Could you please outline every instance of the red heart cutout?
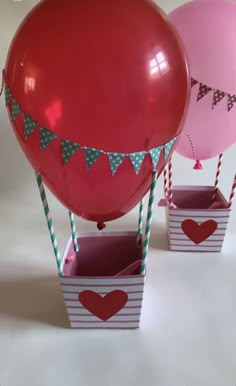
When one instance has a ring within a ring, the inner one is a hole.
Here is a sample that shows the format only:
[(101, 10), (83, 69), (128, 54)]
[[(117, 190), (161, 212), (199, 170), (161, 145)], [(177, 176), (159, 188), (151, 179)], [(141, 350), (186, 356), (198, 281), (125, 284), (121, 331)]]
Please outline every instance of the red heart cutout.
[(199, 224), (193, 220), (189, 219), (187, 219), (182, 222), (181, 226), (183, 231), (189, 239), (195, 243), (195, 244), (199, 244), (204, 241), (214, 233), (217, 228), (217, 223), (213, 220), (208, 220), (200, 224)]
[(110, 318), (123, 308), (126, 303), (128, 299), (128, 295), (124, 292), (120, 290), (115, 290), (109, 293), (104, 296), (102, 296), (95, 292), (89, 290), (85, 290), (80, 293), (78, 298), (81, 304), (94, 315), (104, 321)]

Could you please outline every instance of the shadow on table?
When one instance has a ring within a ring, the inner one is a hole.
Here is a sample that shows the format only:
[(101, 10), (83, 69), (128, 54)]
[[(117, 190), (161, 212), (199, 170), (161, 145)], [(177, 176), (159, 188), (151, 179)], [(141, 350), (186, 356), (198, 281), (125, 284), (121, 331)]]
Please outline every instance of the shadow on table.
[(69, 324), (59, 283), (57, 277), (37, 277), (33, 279), (24, 278), (6, 281), (0, 281), (0, 318), (4, 316), (21, 320), (25, 320), (42, 323), (64, 328), (69, 328)]
[(154, 249), (157, 249), (167, 251), (169, 250), (168, 234), (167, 233), (166, 225), (154, 224), (153, 223), (151, 236), (150, 243), (150, 247)]

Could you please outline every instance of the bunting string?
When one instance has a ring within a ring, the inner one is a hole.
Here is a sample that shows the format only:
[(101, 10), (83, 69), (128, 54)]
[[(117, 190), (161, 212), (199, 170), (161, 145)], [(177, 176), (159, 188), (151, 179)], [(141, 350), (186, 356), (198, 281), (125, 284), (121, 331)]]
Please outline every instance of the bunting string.
[(198, 86), (197, 101), (198, 102), (204, 98), (204, 97), (210, 93), (211, 93), (212, 98), (212, 102), (211, 106), (213, 110), (222, 100), (223, 100), (227, 101), (226, 102), (228, 112), (230, 112), (235, 105), (236, 103), (236, 94), (227, 93), (221, 90), (210, 87), (210, 86), (196, 80), (196, 79), (192, 78), (191, 81), (191, 86), (192, 88)]
[(24, 112), (19, 104), (13, 97), (9, 88), (5, 81), (4, 86), (6, 107), (11, 101), (10, 115), (13, 122), (21, 114), (23, 114), (23, 119), (24, 125), (23, 132), (26, 143), (30, 136), (37, 130), (39, 130), (39, 147), (40, 151), (45, 151), (55, 140), (60, 141), (61, 147), (61, 158), (63, 166), (67, 164), (77, 151), (83, 151), (86, 163), (87, 169), (91, 168), (101, 156), (106, 156), (109, 162), (112, 175), (114, 175), (124, 160), (124, 159), (128, 157), (136, 174), (139, 173), (144, 160), (147, 155), (151, 158), (153, 169), (156, 169), (162, 152), (163, 150), (164, 152), (165, 161), (169, 156), (178, 136), (173, 138), (167, 143), (148, 150), (142, 150), (137, 152), (129, 153), (110, 152), (105, 150), (88, 147), (58, 136), (47, 128), (43, 127), (25, 112)]

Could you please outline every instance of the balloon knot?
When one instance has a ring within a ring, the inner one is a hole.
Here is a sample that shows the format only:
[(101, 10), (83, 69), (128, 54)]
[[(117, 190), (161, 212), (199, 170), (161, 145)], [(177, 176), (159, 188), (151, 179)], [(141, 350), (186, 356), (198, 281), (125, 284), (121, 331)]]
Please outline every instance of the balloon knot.
[(105, 227), (106, 229), (106, 225), (103, 223), (97, 223), (97, 227), (99, 231), (100, 229), (100, 231), (104, 229)]
[(202, 170), (203, 168), (203, 167), (200, 160), (197, 160), (195, 164), (193, 169), (196, 170)]

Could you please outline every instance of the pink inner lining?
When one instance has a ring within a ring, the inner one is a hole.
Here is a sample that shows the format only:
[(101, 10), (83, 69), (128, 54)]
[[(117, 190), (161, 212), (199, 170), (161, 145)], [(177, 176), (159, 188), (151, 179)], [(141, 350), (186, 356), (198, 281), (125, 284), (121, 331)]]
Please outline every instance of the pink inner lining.
[[(75, 255), (72, 243), (70, 246), (64, 264), (64, 272), (65, 276), (113, 276), (135, 261), (142, 258), (142, 246), (138, 247), (136, 245), (137, 238), (136, 235), (109, 236), (104, 235), (104, 236), (99, 235), (98, 237), (84, 237), (78, 238), (79, 246), (80, 247), (79, 252)], [(140, 267), (133, 272), (133, 276), (140, 273)]]
[[(212, 190), (184, 190), (186, 189), (177, 190), (173, 189), (173, 201), (177, 208), (181, 209), (210, 209), (210, 208), (213, 203), (212, 198), (213, 194)], [(218, 190), (216, 200), (215, 202), (217, 206), (217, 209), (225, 209), (227, 208), (227, 204), (221, 195)]]

